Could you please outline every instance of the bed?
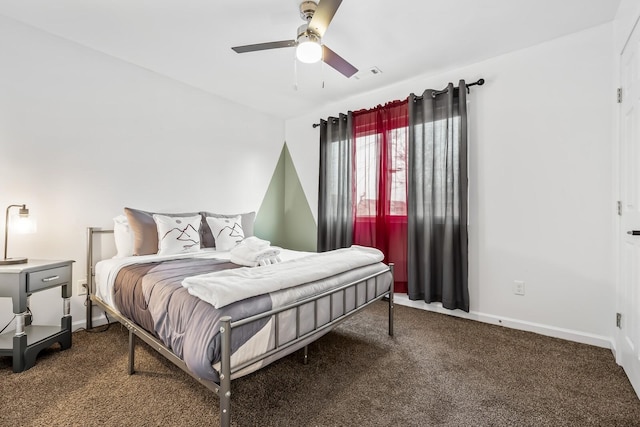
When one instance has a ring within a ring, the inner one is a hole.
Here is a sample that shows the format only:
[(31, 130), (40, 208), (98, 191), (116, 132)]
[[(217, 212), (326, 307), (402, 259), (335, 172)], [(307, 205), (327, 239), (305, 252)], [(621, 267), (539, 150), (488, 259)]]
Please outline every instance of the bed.
[(252, 268), (232, 263), (230, 252), (221, 248), (207, 248), (187, 253), (98, 258), (96, 236), (110, 237), (114, 230), (91, 227), (87, 229), (87, 329), (93, 329), (92, 320), (94, 305), (124, 325), (129, 330), (129, 374), (133, 374), (136, 340), (141, 339), (218, 396), (220, 400), (220, 425), (229, 427), (231, 420), (231, 381), (263, 367), (297, 350), (304, 349), (304, 362), (307, 358), (307, 346), (350, 316), (381, 299), (388, 299), (389, 315), (388, 334), (393, 336), (393, 265), (385, 265), (369, 248), (353, 247), (319, 254), (281, 250), (281, 262)]

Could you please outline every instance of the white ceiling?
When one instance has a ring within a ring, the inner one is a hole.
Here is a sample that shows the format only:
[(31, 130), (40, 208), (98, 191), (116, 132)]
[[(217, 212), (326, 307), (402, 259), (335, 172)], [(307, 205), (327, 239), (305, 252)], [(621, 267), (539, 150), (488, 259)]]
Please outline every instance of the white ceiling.
[(297, 27), (303, 23), (298, 12), (298, 0), (0, 0), (0, 14), (196, 87), (283, 118), (294, 117), (311, 108), (426, 73), (431, 74), (466, 65), (611, 21), (621, 0), (343, 0), (322, 42), (362, 71), (376, 65), (384, 73), (362, 79), (346, 78), (328, 66), (298, 64), (298, 90), (294, 90), (294, 48), (238, 54), (231, 50), (232, 46), (290, 39), (295, 39)]

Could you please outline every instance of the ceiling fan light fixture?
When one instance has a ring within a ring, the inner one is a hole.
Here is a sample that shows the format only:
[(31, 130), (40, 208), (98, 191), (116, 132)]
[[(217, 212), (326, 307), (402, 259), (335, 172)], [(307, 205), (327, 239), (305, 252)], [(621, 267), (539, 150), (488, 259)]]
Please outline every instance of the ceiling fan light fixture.
[(299, 42), (296, 48), (296, 56), (298, 60), (304, 63), (316, 63), (322, 59), (322, 48), (320, 44), (316, 41), (310, 40)]
[(312, 31), (308, 29), (308, 24), (303, 24), (297, 30), (298, 35), (296, 40), (297, 44), (296, 51), (296, 58), (303, 63), (315, 63), (321, 60), (323, 55), (322, 52), (321, 40), (319, 36)]

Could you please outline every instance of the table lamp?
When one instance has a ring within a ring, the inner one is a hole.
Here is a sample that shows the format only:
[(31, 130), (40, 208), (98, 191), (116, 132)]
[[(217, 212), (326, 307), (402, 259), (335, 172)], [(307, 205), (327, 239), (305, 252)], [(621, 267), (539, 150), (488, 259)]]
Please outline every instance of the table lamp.
[[(35, 232), (35, 223), (32, 218), (29, 217), (29, 211), (24, 204), (20, 205), (9, 205), (6, 210), (4, 237), (4, 258), (0, 260), (0, 265), (5, 265), (26, 263), (28, 258), (7, 258), (8, 234), (9, 226), (11, 225), (12, 230), (18, 233), (23, 234), (31, 233)], [(20, 208), (18, 214), (13, 217), (10, 225), (9, 216), (10, 210), (15, 207)]]

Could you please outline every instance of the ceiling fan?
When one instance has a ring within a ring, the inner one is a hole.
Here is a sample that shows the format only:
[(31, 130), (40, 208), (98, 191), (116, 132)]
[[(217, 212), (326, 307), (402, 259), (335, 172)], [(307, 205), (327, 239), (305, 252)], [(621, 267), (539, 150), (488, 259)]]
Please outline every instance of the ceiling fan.
[(356, 68), (325, 45), (321, 44), (321, 40), (342, 1), (343, 0), (321, 0), (317, 1), (302, 1), (300, 5), (300, 17), (307, 22), (298, 28), (296, 39), (232, 47), (235, 52), (242, 53), (290, 47), (296, 47), (296, 58), (302, 62), (313, 63), (321, 60), (335, 69), (346, 77), (350, 77), (359, 70)]

